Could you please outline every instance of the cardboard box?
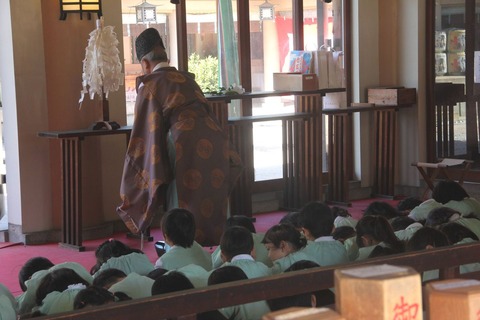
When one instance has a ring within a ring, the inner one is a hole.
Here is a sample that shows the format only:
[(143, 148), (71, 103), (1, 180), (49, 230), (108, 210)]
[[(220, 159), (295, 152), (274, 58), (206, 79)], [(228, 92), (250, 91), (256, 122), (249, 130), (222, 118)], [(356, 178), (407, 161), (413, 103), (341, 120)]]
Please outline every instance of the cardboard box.
[(297, 91), (310, 91), (318, 89), (317, 78), (316, 74), (287, 73), (273, 73), (273, 86), (274, 90)]
[(334, 276), (336, 295), (335, 294), (336, 309), (346, 320), (372, 320), (395, 319), (414, 319), (419, 320), (423, 319), (422, 296), (422, 289), (421, 276), (413, 268), (396, 266), (384, 264), (385, 265), (371, 265), (353, 268), (335, 270)]
[(416, 104), (416, 88), (409, 88), (397, 87), (395, 88), (372, 88), (368, 89), (368, 102), (377, 105), (393, 105), (391, 106), (399, 105)]
[(476, 280), (455, 279), (438, 281), (428, 283), (425, 288), (425, 298), (429, 319), (441, 320), (445, 319), (478, 319), (480, 308), (480, 281)]
[(262, 317), (262, 320), (311, 320), (346, 320), (336, 312), (330, 309), (326, 308), (314, 308), (294, 307), (268, 313)]

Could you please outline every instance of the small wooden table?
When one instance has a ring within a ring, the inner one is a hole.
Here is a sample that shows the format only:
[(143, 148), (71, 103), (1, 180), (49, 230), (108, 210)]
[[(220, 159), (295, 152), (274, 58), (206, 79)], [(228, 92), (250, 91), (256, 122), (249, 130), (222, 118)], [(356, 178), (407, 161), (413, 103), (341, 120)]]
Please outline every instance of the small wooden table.
[(115, 130), (99, 130), (85, 129), (65, 131), (38, 132), (38, 136), (48, 138), (59, 139), (61, 144), (61, 172), (62, 200), (62, 238), (59, 244), (60, 246), (84, 252), (85, 248), (82, 244), (82, 195), (81, 170), (82, 166), (81, 159), (81, 143), (86, 137), (125, 134), (127, 145), (130, 138), (131, 130), (131, 126), (125, 126)]
[[(441, 172), (447, 179), (451, 180), (449, 173), (449, 168), (463, 166), (462, 172), (458, 182), (461, 186), (463, 183), (464, 177), (466, 173), (470, 170), (471, 165), (473, 161), (462, 159), (456, 159), (445, 158), (441, 162), (437, 163), (433, 163), (417, 162), (410, 164), (416, 167), (426, 182), (427, 186), (423, 194), (422, 198), (425, 199), (428, 192), (433, 191), (434, 187), (434, 181), (439, 173)], [(429, 175), (426, 170), (433, 169)]]

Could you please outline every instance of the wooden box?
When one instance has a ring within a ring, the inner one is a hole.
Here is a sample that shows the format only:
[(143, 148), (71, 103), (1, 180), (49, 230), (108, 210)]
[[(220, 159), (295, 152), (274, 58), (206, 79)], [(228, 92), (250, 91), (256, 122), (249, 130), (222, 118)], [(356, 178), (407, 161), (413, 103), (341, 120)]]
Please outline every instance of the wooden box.
[(437, 281), (426, 284), (425, 297), (429, 319), (441, 320), (460, 319), (477, 319), (480, 315), (480, 281), (476, 280), (454, 279), (449, 280)]
[(336, 295), (336, 309), (345, 319), (350, 320), (405, 319), (414, 319), (421, 320), (423, 317), (422, 306), (422, 293), (421, 276), (413, 269), (409, 267), (403, 267), (388, 265), (370, 265), (368, 266), (346, 269), (336, 269), (334, 275)]
[(323, 98), (323, 108), (326, 109), (337, 109), (342, 108), (342, 109), (347, 107), (347, 101), (346, 92), (333, 92), (329, 93), (326, 93), (324, 97)]
[(269, 313), (263, 316), (261, 320), (345, 320), (345, 318), (341, 317), (338, 313), (330, 309), (326, 308), (315, 308), (295, 307), (292, 307)]
[(318, 89), (317, 74), (287, 73), (273, 73), (273, 86), (274, 90), (291, 91), (312, 91)]
[(368, 89), (368, 102), (377, 105), (393, 105), (391, 106), (400, 105), (407, 105), (416, 103), (416, 88), (407, 88), (399, 87), (397, 88), (372, 88)]

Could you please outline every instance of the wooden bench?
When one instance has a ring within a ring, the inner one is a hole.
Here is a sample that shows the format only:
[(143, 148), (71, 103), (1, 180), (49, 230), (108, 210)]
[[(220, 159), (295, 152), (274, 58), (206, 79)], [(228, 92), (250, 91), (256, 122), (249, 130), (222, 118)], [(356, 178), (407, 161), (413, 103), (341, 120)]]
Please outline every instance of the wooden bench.
[[(338, 266), (324, 267), (286, 273), (269, 277), (239, 281), (202, 288), (182, 291), (163, 295), (106, 305), (57, 315), (49, 316), (48, 319), (73, 319), (77, 320), (90, 319), (114, 319), (118, 320), (141, 319), (182, 318), (186, 316), (223, 307), (308, 292), (334, 287), (334, 269), (377, 264), (387, 264), (403, 266), (411, 266), (419, 272), (439, 269), (440, 279), (449, 279), (459, 277), (459, 265), (480, 262), (480, 243), (475, 243), (395, 255), (370, 259)], [(462, 278), (480, 279), (480, 273), (475, 272), (470, 274), (461, 274)]]

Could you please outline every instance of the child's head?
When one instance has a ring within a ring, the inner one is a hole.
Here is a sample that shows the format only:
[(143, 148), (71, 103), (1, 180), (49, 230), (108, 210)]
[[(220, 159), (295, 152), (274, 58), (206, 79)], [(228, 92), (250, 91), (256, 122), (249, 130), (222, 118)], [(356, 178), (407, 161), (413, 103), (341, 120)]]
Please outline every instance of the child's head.
[(148, 278), (155, 280), (161, 276), (167, 273), (169, 270), (161, 268), (155, 268), (154, 270), (150, 271), (147, 275)]
[(216, 269), (211, 273), (208, 279), (208, 285), (212, 285), (240, 280), (249, 279), (243, 270), (237, 266), (232, 265), (228, 265)]
[(423, 227), (415, 232), (411, 238), (407, 242), (406, 247), (406, 251), (417, 251), (426, 249), (430, 249), (439, 247), (448, 246), (450, 243), (446, 234), (440, 230), (430, 227)]
[(111, 258), (118, 257), (130, 254), (136, 252), (143, 253), (141, 250), (135, 249), (129, 247), (121, 241), (113, 239), (109, 239), (104, 242), (98, 246), (95, 252), (95, 256), (97, 261), (96, 265), (91, 268), (90, 273), (93, 274), (99, 269), (102, 264), (106, 262)]
[(442, 224), (447, 223), (453, 221), (457, 219), (461, 216), (458, 212), (450, 208), (446, 207), (440, 207), (438, 208), (432, 209), (428, 214), (426, 219), (425, 226), (434, 227), (440, 226)]
[(296, 211), (291, 211), (293, 212), (289, 212), (283, 216), (279, 222), (279, 224), (290, 224), (294, 226), (296, 228), (300, 230), (301, 230), (302, 227), (300, 222), (301, 216), (300, 212)]
[(402, 213), (407, 213), (411, 211), (413, 209), (421, 204), (423, 202), (417, 197), (408, 197), (398, 202), (397, 206), (397, 210)]
[(121, 292), (113, 293), (102, 287), (92, 286), (89, 287), (78, 292), (78, 293), (75, 297), (73, 304), (74, 310), (77, 310), (92, 306), (98, 306), (114, 302), (119, 301), (131, 300), (131, 298)]
[(162, 231), (166, 241), (170, 246), (177, 245), (185, 248), (189, 248), (193, 245), (195, 237), (195, 232), (196, 228), (194, 215), (186, 209), (180, 208), (176, 208), (168, 211), (163, 217), (161, 221), (161, 225)]
[(190, 289), (193, 289), (194, 287), (190, 280), (183, 274), (177, 271), (171, 271), (161, 276), (156, 279), (152, 286), (152, 295), (156, 295)]
[(386, 202), (382, 201), (374, 201), (368, 205), (363, 214), (365, 216), (371, 215), (378, 216), (382, 216), (388, 220), (399, 216), (400, 214), (393, 206)]
[[(291, 307), (318, 307), (335, 304), (335, 296), (333, 292), (328, 289), (317, 291), (310, 293), (304, 293), (291, 296), (277, 298), (273, 299), (269, 299), (267, 302), (269, 306), (271, 311), (279, 310)], [(284, 272), (290, 272), (308, 269), (317, 267), (321, 266), (312, 261), (305, 260), (301, 260), (294, 263), (288, 268)]]
[(356, 236), (356, 232), (354, 228), (350, 226), (342, 226), (335, 228), (335, 229), (332, 234), (332, 237), (336, 240), (342, 242), (342, 243), (349, 238), (354, 237)]
[(351, 217), (351, 215), (347, 209), (336, 206), (334, 206), (331, 208), (334, 218), (339, 217)]
[(320, 237), (325, 236), (330, 236), (333, 230), (334, 226), (334, 217), (330, 208), (326, 204), (319, 202), (310, 202), (303, 207), (300, 211), (301, 215), (300, 222), (305, 235), (308, 240), (314, 240)]
[(22, 267), (19, 272), (18, 276), (19, 280), (19, 284), (24, 293), (27, 289), (25, 282), (30, 279), (32, 275), (38, 271), (43, 270), (47, 270), (55, 265), (48, 259), (44, 257), (35, 257), (28, 260)]
[(469, 238), (473, 240), (479, 240), (478, 236), (472, 231), (468, 228), (464, 226), (454, 222), (452, 222), (441, 225), (439, 229), (446, 234), (451, 244), (455, 244), (463, 240), (464, 239)]
[(250, 231), (252, 233), (256, 233), (256, 231), (255, 227), (251, 218), (243, 215), (234, 215), (229, 217), (226, 221), (225, 225), (225, 229), (235, 226), (240, 226), (244, 227)]
[(79, 285), (89, 286), (89, 283), (71, 269), (65, 268), (59, 268), (48, 273), (42, 278), (36, 292), (36, 303), (38, 306), (42, 305), (44, 298), (50, 293), (54, 291), (62, 292), (67, 289), (70, 285), (74, 285), (81, 284)]
[(455, 181), (451, 180), (442, 180), (437, 183), (434, 188), (432, 192), (432, 198), (436, 201), (440, 203), (445, 204), (451, 200), (460, 201), (470, 196), (468, 194), (465, 190), (460, 184)]
[(356, 228), (357, 235), (356, 242), (359, 247), (365, 247), (375, 245), (382, 243), (398, 253), (404, 250), (404, 244), (396, 236), (388, 220), (382, 216), (374, 215), (368, 215), (361, 218), (358, 222)]
[(224, 261), (230, 261), (234, 257), (241, 254), (252, 254), (254, 243), (253, 239), (252, 234), (249, 230), (244, 227), (240, 226), (234, 226), (226, 229), (223, 234), (220, 241), (221, 254)]
[(266, 233), (262, 241), (268, 251), (268, 255), (271, 260), (274, 261), (281, 258), (286, 256), (291, 253), (295, 252), (305, 247), (307, 243), (306, 238), (293, 226), (289, 224), (280, 224), (272, 226)]
[(96, 275), (93, 281), (93, 285), (98, 287), (102, 287), (103, 288), (108, 289), (114, 284), (120, 281), (126, 277), (127, 275), (122, 271), (118, 269), (110, 268), (102, 271), (97, 274)]
[(393, 218), (390, 222), (391, 225), (394, 231), (396, 231), (405, 230), (407, 227), (416, 222), (416, 221), (411, 218), (407, 216), (398, 216), (400, 217)]

